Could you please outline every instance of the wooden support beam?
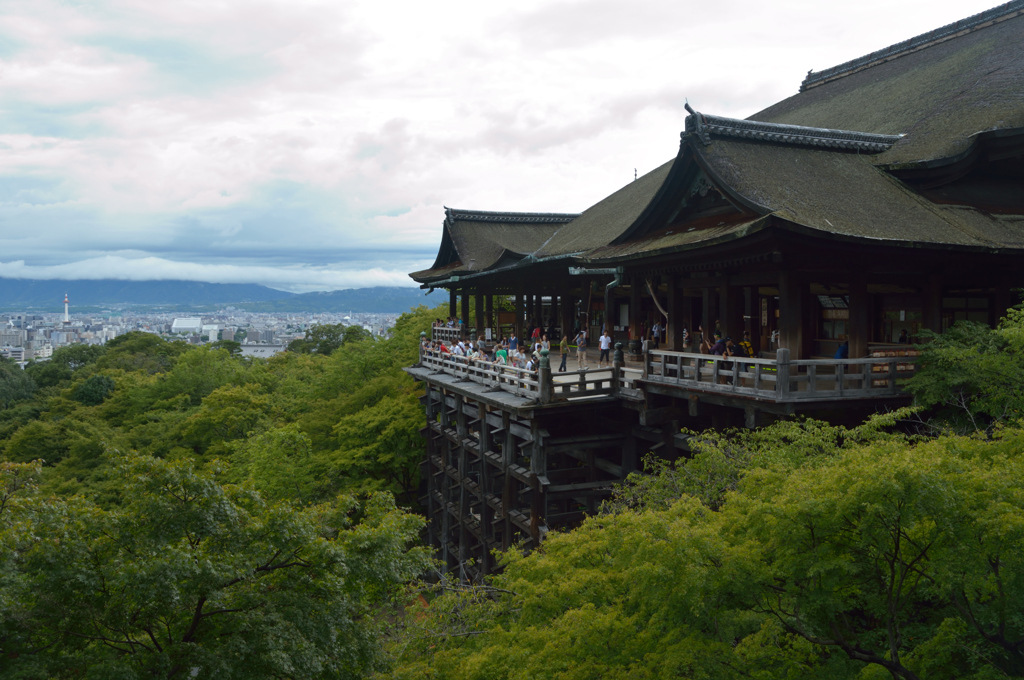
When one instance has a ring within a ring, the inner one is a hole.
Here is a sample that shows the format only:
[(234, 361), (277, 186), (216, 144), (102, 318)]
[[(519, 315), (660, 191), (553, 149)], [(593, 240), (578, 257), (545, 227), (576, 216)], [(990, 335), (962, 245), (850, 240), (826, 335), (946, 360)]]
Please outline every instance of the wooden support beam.
[[(936, 274), (929, 275), (923, 291), (923, 322), (924, 327), (937, 333), (942, 332), (941, 312), (942, 314), (942, 279), (940, 275)], [(1001, 313), (1005, 314), (1005, 309)]]
[[(634, 276), (631, 281), (630, 285), (629, 302), (629, 311), (628, 309), (630, 340), (641, 340), (641, 299), (643, 280), (641, 276)], [(612, 314), (612, 310), (606, 310), (606, 317), (610, 325), (608, 326), (609, 334), (614, 336), (612, 332), (615, 318)], [(614, 297), (612, 304), (614, 307)]]
[[(493, 508), (485, 501), (481, 507), (481, 525), (483, 548), (481, 559), (481, 571), (485, 576), (491, 572), (491, 557), (487, 544), (493, 541)], [(487, 423), (487, 405), (479, 403), (479, 438), (481, 455), (482, 459), (491, 451), (493, 445), (490, 427)], [(492, 492), (492, 480), (491, 467), (486, 460), (482, 460), (480, 465), (480, 485), (482, 492), (482, 497), (486, 499), (486, 495)]]
[(871, 299), (868, 293), (866, 279), (861, 273), (853, 273), (850, 278), (849, 289), (849, 319), (847, 325), (847, 335), (849, 343), (849, 358), (862, 358), (868, 356), (868, 347), (870, 328), (871, 306)]
[(680, 408), (673, 406), (660, 408), (650, 409), (645, 409), (640, 411), (640, 425), (649, 426), (661, 425), (677, 419), (683, 415)]
[(809, 286), (793, 271), (783, 271), (780, 276), (779, 293), (779, 320), (780, 346), (789, 350), (791, 359), (801, 359), (809, 357), (808, 347), (811, 340), (806, 328), (806, 318), (809, 312)]
[(521, 343), (522, 339), (524, 310), (524, 296), (522, 292), (517, 290), (515, 294), (514, 308), (515, 316), (515, 320), (513, 332), (518, 337)]
[(514, 437), (511, 427), (511, 417), (507, 411), (502, 411), (503, 430), (505, 437), (502, 447), (503, 488), (502, 499), (503, 516), (502, 549), (507, 551), (511, 546), (511, 540), (512, 528), (510, 512), (514, 502), (514, 481), (509, 470), (515, 461)]
[(469, 329), (471, 325), (469, 300), (470, 296), (468, 287), (463, 287), (461, 291), (462, 314), (461, 314), (463, 337), (466, 337)]
[(484, 301), (484, 297), (482, 291), (478, 288), (475, 295), (475, 321), (474, 326), (477, 333), (477, 337), (482, 340), (484, 337), (484, 329), (487, 324), (485, 316)]
[[(601, 470), (615, 477), (622, 478), (622, 466), (618, 465), (599, 457), (594, 457), (593, 462), (596, 469)], [(579, 451), (567, 451), (563, 454), (585, 463), (588, 461), (587, 456), (587, 452)]]
[(719, 317), (723, 338), (731, 336), (736, 344), (742, 339), (743, 321), (743, 289), (738, 287), (726, 284), (719, 288)]

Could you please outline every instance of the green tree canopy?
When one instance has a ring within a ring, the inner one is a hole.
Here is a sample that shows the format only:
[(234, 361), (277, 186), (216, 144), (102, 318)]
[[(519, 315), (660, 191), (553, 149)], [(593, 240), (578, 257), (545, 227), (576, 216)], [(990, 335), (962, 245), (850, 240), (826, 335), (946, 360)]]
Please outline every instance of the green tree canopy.
[(0, 540), (6, 549), (0, 559), (4, 589), (0, 599), (0, 672), (3, 677), (360, 678), (383, 666), (372, 615), (390, 590), (425, 567), (424, 550), (407, 548), (417, 536), (423, 520), (396, 510), (389, 493), (376, 494), (360, 504), (348, 497), (300, 509), (286, 503), (268, 504), (253, 490), (218, 483), (214, 469), (198, 469), (189, 461), (168, 462), (136, 454), (117, 458), (123, 486), (123, 506), (106, 511), (81, 498), (59, 499), (29, 496), (22, 481), (31, 466), (4, 464), (0, 503)]
[(75, 372), (87, 366), (94, 364), (106, 351), (106, 347), (101, 345), (74, 344), (54, 350), (51, 357), (45, 361), (34, 361), (25, 368), (39, 387), (52, 387), (70, 380)]
[(108, 376), (96, 374), (91, 376), (81, 383), (75, 386), (72, 392), (72, 398), (88, 406), (93, 406), (101, 404), (114, 390), (116, 386), (114, 380)]
[(934, 335), (923, 345), (918, 370), (905, 386), (915, 397), (918, 403), (932, 410), (943, 425), (961, 432), (986, 431), (999, 424), (1024, 418), (1024, 310), (1013, 308), (994, 330), (982, 324), (964, 321), (958, 323), (941, 335)]
[(356, 325), (332, 324), (316, 325), (306, 332), (305, 339), (292, 341), (288, 347), (289, 351), (304, 353), (315, 353), (326, 356), (332, 353), (341, 346), (371, 338), (370, 333), (361, 327)]
[(18, 365), (4, 357), (0, 357), (0, 410), (10, 408), (20, 401), (26, 400), (32, 397), (36, 390), (36, 385), (31, 376), (21, 369)]
[[(588, 520), (578, 530), (549, 536), (542, 548), (525, 557), (514, 550), (504, 555), (505, 572), (483, 589), (453, 587), (411, 623), (412, 633), (401, 639), (397, 678), (547, 678), (828, 678), (981, 679), (1024, 676), (1024, 486), (1024, 429), (1008, 428), (987, 439), (954, 435), (928, 441), (854, 432), (853, 442), (832, 438), (839, 430), (781, 424), (749, 436), (707, 440), (702, 460), (683, 461), (669, 478), (622, 493), (627, 502)], [(724, 474), (706, 459), (713, 451), (741, 462), (736, 476)], [(715, 470), (710, 488), (727, 483), (723, 496), (708, 494), (700, 476)]]

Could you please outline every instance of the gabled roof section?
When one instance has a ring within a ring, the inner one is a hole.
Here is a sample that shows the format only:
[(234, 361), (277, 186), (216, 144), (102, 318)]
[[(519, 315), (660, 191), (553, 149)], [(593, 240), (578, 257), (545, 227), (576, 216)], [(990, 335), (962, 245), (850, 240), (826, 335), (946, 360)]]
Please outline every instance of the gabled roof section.
[(500, 263), (532, 254), (548, 241), (558, 228), (578, 217), (579, 213), (500, 212), (446, 208), (441, 244), (432, 268), (410, 274), (414, 280), (426, 283), (450, 276), (484, 271)]
[(1024, 247), (1024, 230), (1019, 230), (1024, 217), (1017, 215), (994, 216), (967, 206), (941, 206), (920, 195), (875, 165), (872, 156), (789, 145), (768, 144), (738, 139), (717, 139), (707, 146), (696, 144), (695, 148), (720, 185), (725, 185), (748, 200), (764, 206), (776, 217), (827, 237), (849, 238), (918, 246), (929, 245), (996, 249)]
[(1024, 0), (1015, 0), (922, 34), (858, 58), (818, 72), (809, 71), (800, 88), (801, 92), (824, 83), (879, 64), (886, 62), (986, 27), (999, 22), (1024, 14)]
[(670, 171), (677, 160), (673, 159), (625, 186), (586, 210), (576, 219), (560, 228), (544, 246), (537, 252), (538, 256), (545, 257), (580, 253), (609, 244), (628, 231), (645, 212), (662, 190)]
[(879, 153), (887, 150), (903, 136), (821, 128), (734, 119), (694, 112), (685, 119), (685, 134), (694, 135), (706, 144), (710, 143), (712, 137), (728, 137), (776, 143), (873, 153)]
[(972, 136), (981, 131), (1024, 127), (1024, 2), (1017, 0), (983, 14), (984, 20), (969, 18), (961, 29), (939, 28), (932, 39), (916, 38), (888, 49), (888, 58), (876, 53), (824, 72), (809, 88), (749, 117), (750, 121), (858, 131), (888, 135), (905, 134), (898, 142), (876, 156), (876, 163), (890, 165), (953, 157), (970, 147)]

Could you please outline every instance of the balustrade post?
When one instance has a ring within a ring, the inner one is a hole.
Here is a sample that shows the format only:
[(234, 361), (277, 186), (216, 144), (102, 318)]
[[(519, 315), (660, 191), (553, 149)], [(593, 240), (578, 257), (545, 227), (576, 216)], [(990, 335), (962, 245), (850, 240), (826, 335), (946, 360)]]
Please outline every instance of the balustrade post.
[(552, 402), (553, 388), (553, 380), (550, 366), (549, 353), (549, 349), (540, 349), (540, 356), (538, 374), (538, 379), (539, 401), (544, 404)]
[(781, 400), (789, 398), (790, 386), (790, 350), (786, 348), (779, 348), (776, 354), (776, 390), (777, 398)]
[(649, 374), (650, 352), (649, 346), (642, 356), (643, 361), (642, 370), (642, 378), (647, 381)]
[(420, 337), (419, 358), (417, 366), (422, 366), (424, 358), (425, 347), (426, 339), (426, 332), (421, 330)]
[[(618, 395), (622, 382), (622, 370), (624, 363), (624, 358), (622, 350), (623, 344), (619, 341), (615, 346), (613, 357), (612, 376), (611, 386), (613, 395)], [(645, 354), (644, 359), (646, 365), (647, 356)]]

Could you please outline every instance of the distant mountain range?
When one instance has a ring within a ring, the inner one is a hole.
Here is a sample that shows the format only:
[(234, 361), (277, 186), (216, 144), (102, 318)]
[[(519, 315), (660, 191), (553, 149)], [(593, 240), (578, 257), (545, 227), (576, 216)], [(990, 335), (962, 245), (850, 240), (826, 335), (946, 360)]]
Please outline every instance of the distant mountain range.
[(393, 287), (371, 287), (299, 294), (287, 298), (255, 302), (241, 303), (235, 306), (248, 311), (261, 312), (366, 312), (399, 313), (404, 312), (418, 305), (435, 306), (448, 299), (447, 296), (434, 295), (430, 298), (425, 298), (425, 291), (415, 288)]
[[(423, 291), (415, 288), (379, 287), (296, 294), (254, 284), (225, 284), (175, 280), (158, 281), (88, 280), (39, 280), (0, 278), (0, 310), (62, 311), (65, 292), (69, 295), (71, 308), (128, 307), (140, 309), (156, 307), (197, 311), (228, 306), (255, 312), (364, 312), (401, 313), (419, 304), (428, 304)], [(439, 304), (439, 298), (428, 302)]]

